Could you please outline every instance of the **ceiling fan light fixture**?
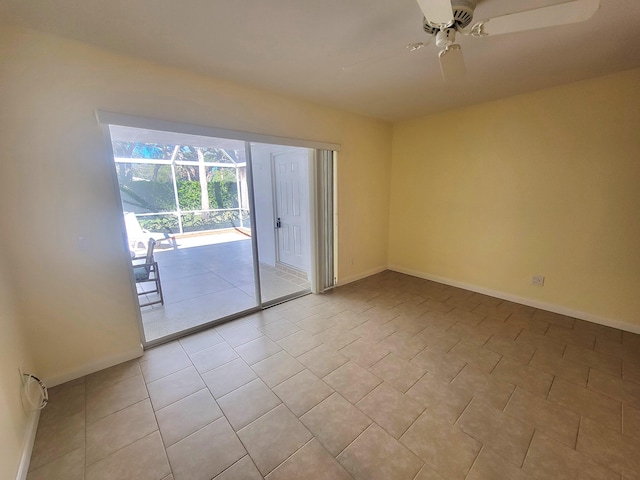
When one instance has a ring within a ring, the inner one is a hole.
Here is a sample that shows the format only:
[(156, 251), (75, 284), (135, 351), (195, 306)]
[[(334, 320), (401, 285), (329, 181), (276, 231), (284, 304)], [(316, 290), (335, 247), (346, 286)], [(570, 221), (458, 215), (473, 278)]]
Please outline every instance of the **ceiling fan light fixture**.
[(455, 43), (456, 30), (453, 28), (448, 28), (440, 30), (436, 34), (436, 46), (443, 48), (447, 48)]
[(442, 76), (445, 83), (449, 84), (458, 82), (466, 77), (466, 69), (460, 45), (456, 44), (447, 45), (442, 51), (439, 52), (439, 58)]
[(414, 52), (424, 47), (426, 45), (422, 42), (417, 42), (419, 43), (411, 43), (406, 45), (407, 50), (411, 51), (409, 52)]

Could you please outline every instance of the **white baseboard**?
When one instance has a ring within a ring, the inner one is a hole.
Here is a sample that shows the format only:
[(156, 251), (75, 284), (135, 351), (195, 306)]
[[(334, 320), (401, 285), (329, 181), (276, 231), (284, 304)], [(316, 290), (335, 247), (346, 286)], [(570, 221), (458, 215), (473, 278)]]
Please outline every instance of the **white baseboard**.
[(494, 290), (479, 286), (417, 271), (393, 265), (389, 265), (388, 269), (397, 272), (456, 287), (499, 298), (516, 303), (564, 315), (602, 325), (615, 328), (633, 333), (640, 334), (640, 325), (633, 324), (623, 321), (612, 319), (565, 307)]
[(380, 266), (355, 275), (343, 278), (342, 277), (338, 277), (336, 286), (342, 286), (368, 277), (382, 272), (388, 269), (387, 266)]
[(18, 469), (16, 476), (16, 480), (26, 480), (29, 469), (31, 457), (34, 445), (39, 419), (41, 410), (37, 410), (31, 413), (28, 421), (27, 428), (23, 445), (22, 453)]
[(84, 376), (142, 356), (143, 352), (143, 348), (140, 344), (138, 347), (106, 357), (100, 359), (72, 370), (44, 379), (46, 385), (50, 388)]

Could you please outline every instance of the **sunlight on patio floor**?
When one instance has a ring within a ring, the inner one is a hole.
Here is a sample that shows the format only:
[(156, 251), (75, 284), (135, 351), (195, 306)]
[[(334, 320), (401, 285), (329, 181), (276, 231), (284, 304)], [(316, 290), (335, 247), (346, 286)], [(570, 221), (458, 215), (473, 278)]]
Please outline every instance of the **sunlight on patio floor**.
[[(178, 238), (173, 246), (156, 247), (155, 258), (158, 263), (165, 303), (141, 308), (146, 341), (150, 341), (252, 308), (256, 306), (254, 272), (250, 237), (236, 231)], [(307, 281), (268, 265), (260, 264), (260, 276), (263, 302), (310, 289)]]

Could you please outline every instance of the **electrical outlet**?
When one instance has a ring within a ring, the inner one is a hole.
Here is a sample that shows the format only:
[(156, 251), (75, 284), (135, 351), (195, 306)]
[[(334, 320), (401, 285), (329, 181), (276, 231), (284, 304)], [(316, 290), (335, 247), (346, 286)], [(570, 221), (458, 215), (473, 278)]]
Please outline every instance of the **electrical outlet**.
[(545, 277), (541, 275), (533, 275), (531, 279), (531, 285), (541, 287), (545, 285), (544, 284)]

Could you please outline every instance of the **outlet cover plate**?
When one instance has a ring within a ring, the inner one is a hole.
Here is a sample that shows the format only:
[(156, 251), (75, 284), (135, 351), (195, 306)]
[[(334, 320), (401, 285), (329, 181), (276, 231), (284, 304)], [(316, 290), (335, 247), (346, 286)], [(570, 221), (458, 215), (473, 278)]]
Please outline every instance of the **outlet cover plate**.
[(531, 283), (534, 287), (535, 286), (541, 287), (544, 286), (545, 277), (541, 275), (533, 275), (531, 278)]

